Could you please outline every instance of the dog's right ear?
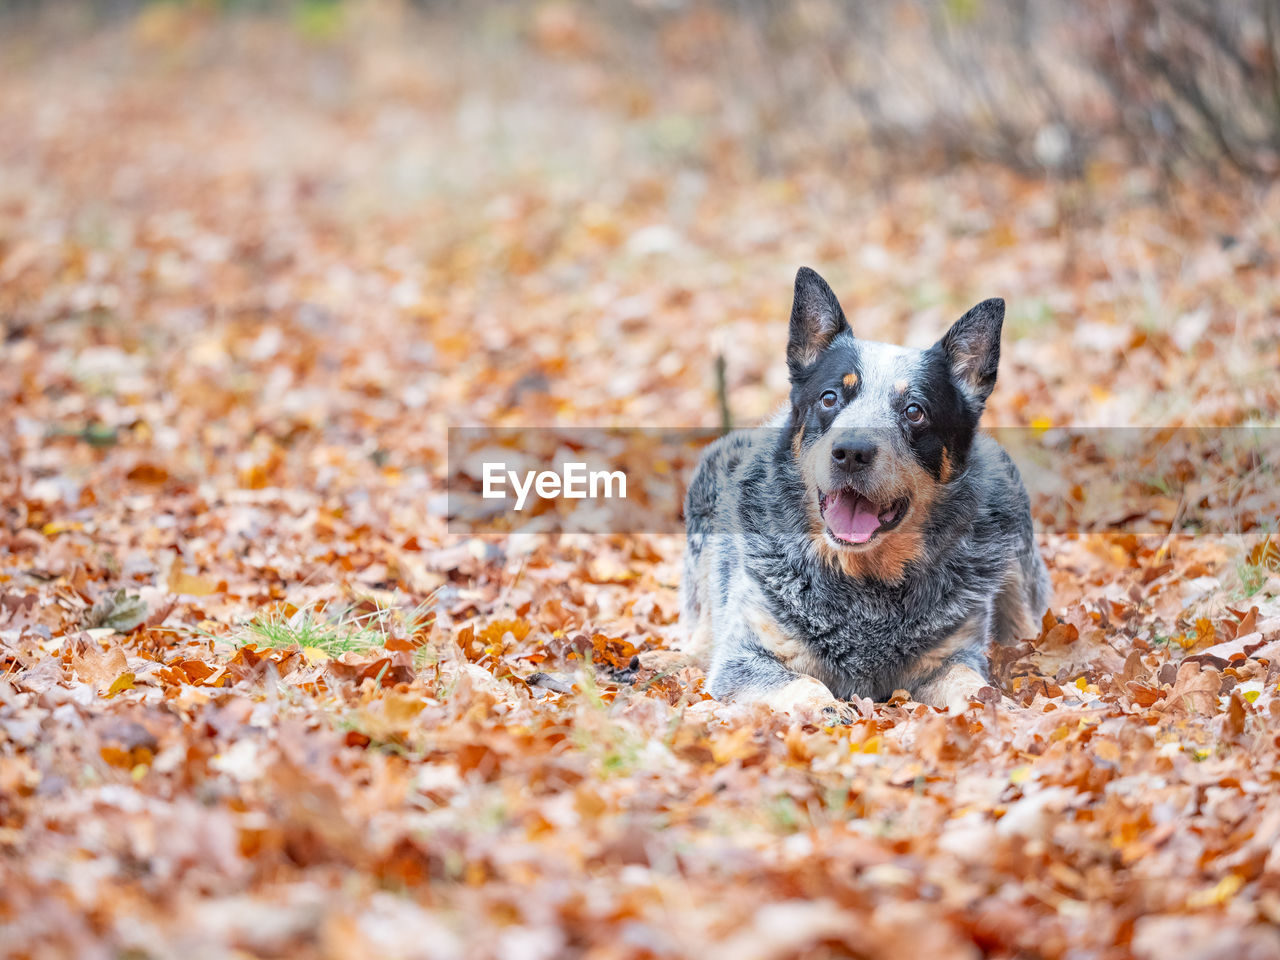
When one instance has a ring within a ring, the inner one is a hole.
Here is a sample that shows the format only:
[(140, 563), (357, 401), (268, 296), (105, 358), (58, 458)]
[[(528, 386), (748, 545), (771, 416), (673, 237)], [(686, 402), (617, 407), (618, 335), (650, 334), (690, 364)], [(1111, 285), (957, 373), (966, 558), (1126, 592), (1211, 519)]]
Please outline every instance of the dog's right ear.
[(796, 276), (787, 355), (789, 368), (793, 377), (802, 372), (816, 360), (821, 352), (842, 332), (850, 329), (837, 298), (829, 286), (818, 273), (807, 267), (801, 267)]

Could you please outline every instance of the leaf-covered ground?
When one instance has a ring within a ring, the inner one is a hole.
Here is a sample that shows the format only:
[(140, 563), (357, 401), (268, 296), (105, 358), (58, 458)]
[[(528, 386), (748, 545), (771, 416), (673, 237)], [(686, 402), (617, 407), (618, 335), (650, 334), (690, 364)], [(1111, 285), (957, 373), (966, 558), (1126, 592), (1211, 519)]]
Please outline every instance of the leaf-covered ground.
[(726, 354), (734, 417), (749, 423), (784, 397), (782, 342), (792, 274), (801, 262), (824, 269), (863, 335), (926, 344), (976, 298), (1002, 294), (1011, 308), (990, 425), (1274, 423), (1280, 403), (1280, 190), (1211, 179), (1169, 186), (1148, 171), (1098, 161), (1080, 183), (1030, 181), (986, 165), (929, 170), (864, 161), (769, 164), (735, 119), (734, 104), (674, 48), (666, 72), (610, 71), (572, 20), (554, 13), (471, 40), (372, 15), (335, 36), (324, 24), (212, 20), (194, 8), (160, 5), (105, 33), (7, 36), (0, 47), (0, 511), (0, 953), (33, 957), (817, 958), (822, 957), (1280, 957), (1280, 548), (1258, 537), (1046, 537), (1057, 599), (1041, 635), (995, 655), (994, 675), (1016, 709), (976, 706), (956, 717), (907, 701), (865, 705), (852, 727), (818, 728), (704, 697), (699, 672), (636, 670), (636, 654), (677, 645), (678, 536), (460, 538), (444, 531), (445, 428), (462, 424), (716, 425), (714, 355)]

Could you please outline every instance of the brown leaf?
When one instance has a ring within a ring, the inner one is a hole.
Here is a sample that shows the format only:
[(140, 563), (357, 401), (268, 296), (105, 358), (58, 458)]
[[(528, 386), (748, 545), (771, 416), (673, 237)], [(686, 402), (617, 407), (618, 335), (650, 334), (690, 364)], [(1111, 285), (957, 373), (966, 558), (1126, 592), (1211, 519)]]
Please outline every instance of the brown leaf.
[(1202, 715), (1212, 715), (1217, 712), (1218, 704), (1217, 699), (1221, 684), (1221, 679), (1217, 670), (1209, 666), (1202, 667), (1200, 663), (1184, 661), (1179, 667), (1173, 687), (1166, 700), (1165, 710), (1171, 712), (1184, 712)]
[(180, 557), (175, 553), (166, 582), (170, 593), (194, 596), (208, 596), (225, 589), (225, 585), (210, 578), (196, 575), (185, 572), (183, 563)]
[(1125, 688), (1139, 706), (1148, 707), (1160, 699), (1161, 692), (1136, 681), (1130, 681), (1125, 684)]
[(1245, 704), (1238, 691), (1233, 690), (1230, 697), (1225, 718), (1224, 728), (1227, 733), (1236, 736), (1244, 733), (1248, 711)]
[(1203, 650), (1196, 651), (1185, 658), (1183, 662), (1195, 662), (1209, 664), (1221, 668), (1235, 662), (1240, 662), (1264, 645), (1264, 636), (1256, 631), (1239, 636), (1235, 639), (1220, 643)]

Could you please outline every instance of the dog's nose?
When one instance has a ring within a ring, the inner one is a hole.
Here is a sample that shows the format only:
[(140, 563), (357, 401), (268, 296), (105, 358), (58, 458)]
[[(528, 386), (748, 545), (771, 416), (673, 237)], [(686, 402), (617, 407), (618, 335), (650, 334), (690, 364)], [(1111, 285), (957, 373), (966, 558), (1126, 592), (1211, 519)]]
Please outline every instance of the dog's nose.
[(832, 457), (837, 467), (849, 472), (855, 472), (866, 468), (874, 461), (878, 448), (876, 443), (872, 440), (864, 438), (852, 438), (837, 442), (832, 449)]

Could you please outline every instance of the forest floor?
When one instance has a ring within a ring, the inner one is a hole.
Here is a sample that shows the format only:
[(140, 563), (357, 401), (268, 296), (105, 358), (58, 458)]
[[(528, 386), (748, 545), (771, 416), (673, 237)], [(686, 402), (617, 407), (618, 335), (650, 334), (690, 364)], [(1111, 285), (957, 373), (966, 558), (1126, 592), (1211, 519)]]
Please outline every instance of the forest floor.
[(791, 162), (769, 174), (697, 77), (644, 78), (601, 69), (549, 25), (534, 48), (460, 63), (448, 39), (397, 42), (394, 23), (339, 41), (301, 38), (289, 24), (220, 25), (166, 4), (125, 26), (56, 46), (5, 38), (0, 103), (0, 670), (0, 954), (29, 957), (725, 957), (1280, 957), (1280, 547), (1260, 536), (1054, 535), (1043, 538), (1056, 596), (1042, 633), (996, 655), (993, 678), (1015, 708), (976, 705), (956, 716), (898, 698), (844, 727), (802, 726), (767, 711), (709, 701), (694, 667), (667, 676), (630, 669), (636, 653), (676, 646), (680, 536), (458, 537), (444, 529), (445, 428), (463, 423), (714, 427), (719, 420), (712, 360), (725, 353), (734, 418), (751, 423), (786, 397), (783, 349), (792, 275), (805, 262), (826, 273), (861, 336), (926, 344), (977, 299), (1000, 294), (1010, 309), (989, 426), (1275, 423), (1280, 406), (1280, 190), (1214, 179), (1179, 185), (1117, 162), (1096, 162), (1083, 181), (1057, 183), (978, 164), (939, 170)]

